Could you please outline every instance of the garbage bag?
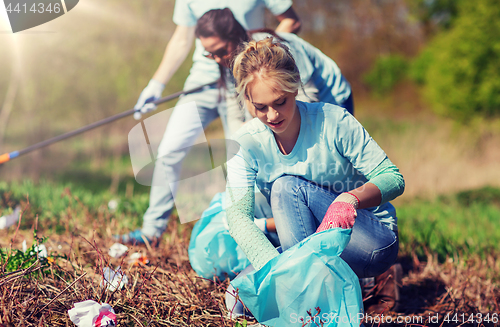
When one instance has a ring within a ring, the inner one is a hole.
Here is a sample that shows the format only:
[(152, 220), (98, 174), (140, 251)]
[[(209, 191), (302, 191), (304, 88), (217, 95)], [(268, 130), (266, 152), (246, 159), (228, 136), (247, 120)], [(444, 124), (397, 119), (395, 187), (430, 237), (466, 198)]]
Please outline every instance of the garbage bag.
[(224, 197), (225, 193), (219, 193), (214, 196), (211, 202), (208, 209), (204, 211), (201, 218), (195, 225), (192, 231), (188, 252), (190, 262), (192, 267), (199, 276), (210, 279), (215, 275), (221, 279), (223, 279), (227, 276), (231, 279), (235, 277), (237, 273), (247, 267), (250, 263), (241, 249), (230, 235), (226, 217)]
[(232, 281), (231, 285), (236, 289), (241, 300), (259, 322), (267, 326), (310, 326), (322, 325), (327, 326), (359, 326), (363, 315), (363, 307), (361, 290), (358, 278), (345, 261), (339, 257), (350, 239), (351, 229), (334, 228), (319, 233), (315, 233), (271, 260), (259, 270), (251, 272)]

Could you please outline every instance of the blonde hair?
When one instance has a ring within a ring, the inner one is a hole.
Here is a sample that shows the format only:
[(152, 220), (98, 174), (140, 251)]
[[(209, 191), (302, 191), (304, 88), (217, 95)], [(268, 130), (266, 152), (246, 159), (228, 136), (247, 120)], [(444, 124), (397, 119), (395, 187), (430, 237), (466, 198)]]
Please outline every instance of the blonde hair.
[(238, 93), (238, 100), (243, 105), (246, 96), (248, 99), (248, 88), (256, 79), (272, 81), (275, 86), (274, 92), (279, 91), (293, 93), (297, 91), (301, 86), (300, 74), (294, 59), (288, 48), (281, 43), (274, 40), (270, 37), (259, 41), (251, 41), (242, 45), (242, 51), (235, 57), (233, 65), (233, 72), (236, 82), (236, 90)]

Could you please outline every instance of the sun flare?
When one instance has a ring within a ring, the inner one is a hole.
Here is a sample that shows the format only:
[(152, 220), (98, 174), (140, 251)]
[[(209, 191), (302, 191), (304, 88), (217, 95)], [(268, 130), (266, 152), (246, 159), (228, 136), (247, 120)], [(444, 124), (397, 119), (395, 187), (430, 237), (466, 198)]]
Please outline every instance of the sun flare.
[(0, 3), (0, 31), (8, 30), (12, 29), (10, 27), (10, 24), (5, 7), (3, 3), (3, 1), (1, 5)]

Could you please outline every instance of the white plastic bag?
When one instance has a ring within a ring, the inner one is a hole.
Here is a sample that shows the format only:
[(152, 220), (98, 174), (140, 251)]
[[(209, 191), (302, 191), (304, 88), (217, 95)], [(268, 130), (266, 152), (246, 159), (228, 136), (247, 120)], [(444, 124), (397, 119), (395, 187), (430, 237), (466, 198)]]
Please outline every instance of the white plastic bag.
[(114, 258), (118, 258), (122, 256), (128, 251), (128, 247), (120, 243), (114, 243), (110, 248), (108, 253), (109, 253), (110, 256)]
[(110, 305), (106, 303), (100, 304), (92, 300), (86, 300), (86, 301), (75, 303), (73, 308), (67, 311), (69, 315), (71, 321), (80, 327), (92, 327), (113, 326), (117, 326), (117, 321), (115, 313), (113, 309)]
[(11, 214), (0, 217), (0, 229), (5, 229), (13, 225), (19, 221), (20, 208), (18, 205)]
[[(40, 258), (47, 258), (48, 256), (48, 252), (46, 246), (44, 245), (45, 244), (35, 245), (34, 249), (37, 254), (37, 257)], [(22, 244), (22, 251), (25, 253), (27, 250), (27, 243), (25, 239)]]
[(101, 283), (101, 286), (103, 286), (107, 288), (107, 290), (112, 291), (112, 292), (118, 289), (120, 289), (127, 284), (128, 284), (128, 277), (122, 272), (120, 266), (116, 271), (106, 266), (103, 270), (103, 279)]

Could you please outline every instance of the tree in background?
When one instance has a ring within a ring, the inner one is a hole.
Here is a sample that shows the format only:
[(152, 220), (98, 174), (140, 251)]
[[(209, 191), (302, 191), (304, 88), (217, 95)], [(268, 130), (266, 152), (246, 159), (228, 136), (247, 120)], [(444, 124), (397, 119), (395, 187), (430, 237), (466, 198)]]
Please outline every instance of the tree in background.
[(437, 112), (464, 121), (478, 114), (489, 117), (500, 114), (500, 7), (497, 0), (479, 0), (475, 1), (463, 1), (459, 3), (458, 14), (451, 27), (438, 34), (416, 61), (415, 66), (419, 68), (418, 79), (424, 83), (424, 93), (434, 106)]
[(407, 59), (404, 56), (397, 54), (385, 55), (379, 57), (374, 64), (372, 68), (368, 73), (364, 74), (364, 82), (368, 84), (374, 93), (379, 96), (383, 96), (392, 90), (395, 86), (398, 83), (407, 76), (407, 72), (409, 64)]
[[(361, 98), (367, 95), (368, 90), (366, 81), (363, 77), (373, 66), (378, 57), (385, 57), (397, 54), (404, 58), (416, 56), (420, 50), (423, 40), (421, 24), (418, 19), (411, 11), (408, 1), (394, 0), (375, 1), (357, 0), (297, 0), (293, 2), (296, 10), (300, 14), (302, 23), (300, 35), (333, 59), (339, 66), (343, 74), (350, 82), (356, 98)], [(391, 77), (384, 80), (384, 84), (381, 88), (385, 91), (386, 87), (394, 79)], [(391, 59), (382, 63), (381, 69), (392, 63), (399, 63)], [(391, 67), (391, 71), (397, 72), (400, 67)]]
[(469, 0), (409, 0), (408, 3), (411, 8), (413, 13), (418, 21), (424, 26), (425, 34), (429, 36), (437, 32), (442, 29), (448, 29), (453, 25), (454, 21), (458, 15), (458, 10), (460, 2), (467, 1)]

